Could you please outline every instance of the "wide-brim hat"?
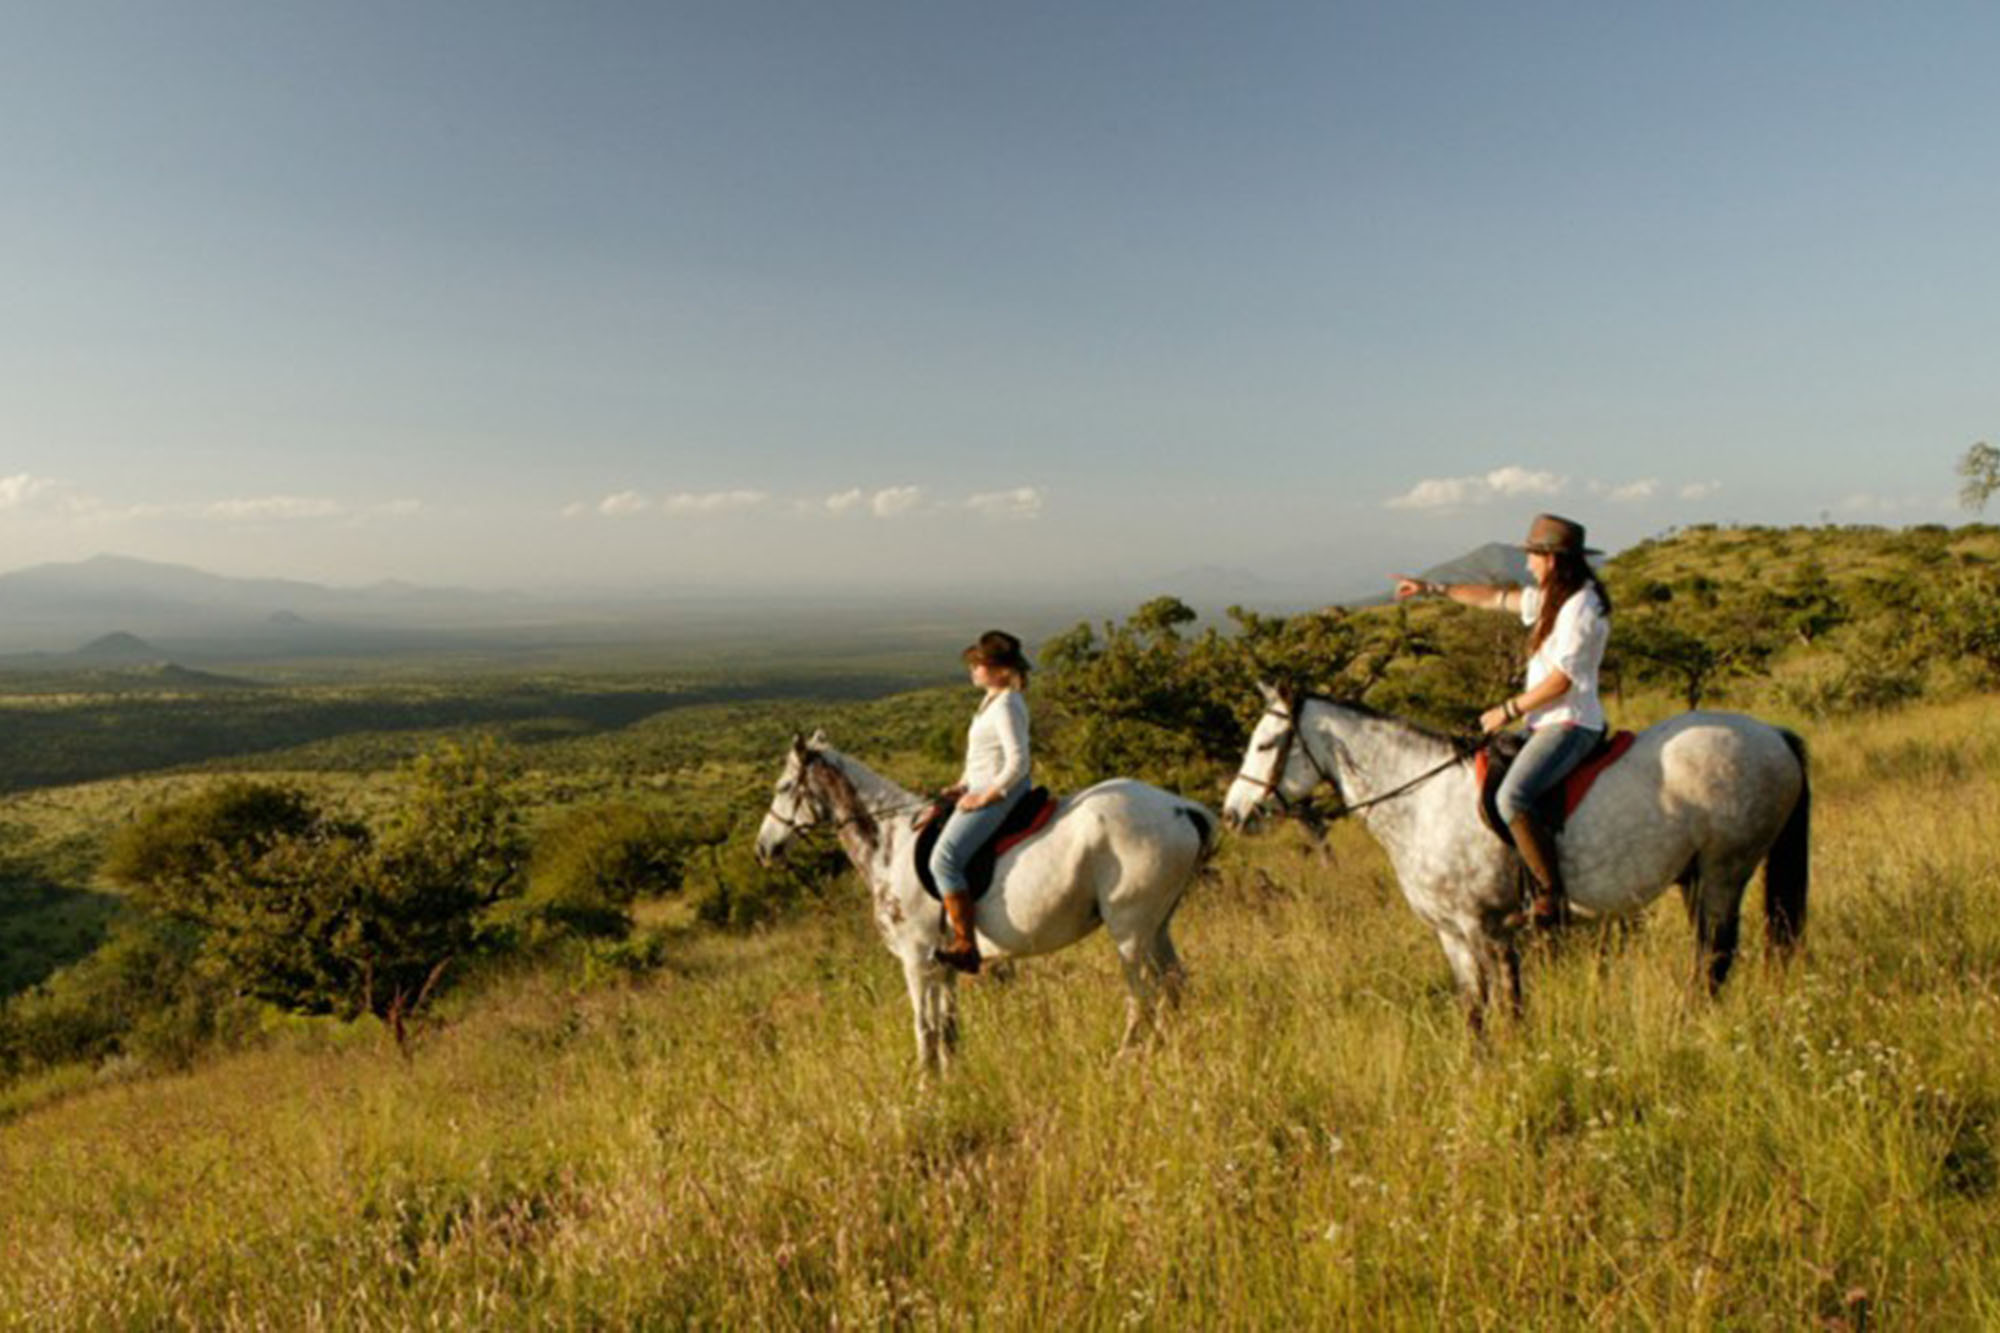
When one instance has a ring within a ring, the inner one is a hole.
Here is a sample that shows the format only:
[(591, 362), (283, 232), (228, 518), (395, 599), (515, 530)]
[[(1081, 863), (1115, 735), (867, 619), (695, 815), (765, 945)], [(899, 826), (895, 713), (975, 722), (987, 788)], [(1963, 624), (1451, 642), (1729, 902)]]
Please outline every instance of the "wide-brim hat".
[(1032, 666), (1024, 654), (1021, 642), (1016, 636), (1000, 630), (989, 630), (981, 635), (977, 641), (964, 650), (962, 655), (966, 663), (1008, 668), (1024, 674), (1032, 670)]
[(1582, 524), (1557, 515), (1544, 513), (1536, 516), (1520, 549), (1532, 553), (1557, 554), (1568, 552), (1586, 556), (1602, 555), (1602, 551), (1586, 545), (1585, 530)]

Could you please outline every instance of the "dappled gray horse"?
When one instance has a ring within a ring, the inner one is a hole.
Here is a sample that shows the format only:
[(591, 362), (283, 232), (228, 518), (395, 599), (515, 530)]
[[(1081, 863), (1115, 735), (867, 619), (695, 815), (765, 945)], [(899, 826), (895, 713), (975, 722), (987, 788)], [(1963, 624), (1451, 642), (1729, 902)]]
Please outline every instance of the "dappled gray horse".
[[(1617, 916), (1646, 907), (1670, 884), (1679, 884), (1695, 928), (1698, 969), (1711, 992), (1725, 981), (1736, 951), (1741, 903), (1750, 877), (1764, 863), (1767, 945), (1778, 956), (1790, 955), (1802, 936), (1807, 902), (1810, 795), (1805, 744), (1796, 734), (1743, 715), (1690, 711), (1640, 732), (1631, 749), (1601, 774), (1560, 838), (1561, 867), (1570, 902), (1595, 916)], [(1463, 743), (1406, 721), (1319, 696), (1291, 700), (1262, 685), (1266, 706), (1225, 802), (1224, 818), (1239, 827), (1273, 804), (1289, 809), (1325, 782), (1385, 849), (1409, 905), (1438, 935), (1475, 1028), (1497, 995), (1519, 1003), (1519, 964), (1513, 919), (1521, 905), (1514, 854), (1480, 819), (1474, 764)]]
[[(999, 858), (991, 886), (976, 905), (979, 952), (990, 959), (1031, 956), (1064, 948), (1104, 925), (1118, 952), (1130, 994), (1123, 1049), (1130, 1049), (1149, 1031), (1159, 994), (1176, 999), (1182, 972), (1169, 932), (1173, 915), (1211, 849), (1218, 823), (1206, 808), (1161, 789), (1129, 779), (1109, 779), (1061, 801), (1046, 828)], [(915, 864), (916, 816), (930, 802), (886, 780), (816, 736), (794, 739), (757, 838), (757, 855), (768, 863), (800, 832), (830, 825), (871, 890), (875, 922), (888, 947), (902, 963), (914, 1013), (919, 1060), (927, 1069), (942, 1065), (957, 1042), (955, 974), (932, 956), (945, 939), (940, 904), (923, 890)]]

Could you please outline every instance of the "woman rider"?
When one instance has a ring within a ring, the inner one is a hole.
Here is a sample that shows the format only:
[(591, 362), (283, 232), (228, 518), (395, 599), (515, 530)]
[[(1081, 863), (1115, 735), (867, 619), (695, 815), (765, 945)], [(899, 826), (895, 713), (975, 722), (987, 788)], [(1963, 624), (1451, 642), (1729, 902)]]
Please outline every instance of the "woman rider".
[(1483, 712), (1480, 726), (1488, 735), (1524, 719), (1530, 736), (1497, 792), (1497, 805), (1536, 884), (1531, 920), (1538, 929), (1554, 926), (1560, 919), (1564, 893), (1555, 838), (1534, 812), (1539, 798), (1569, 774), (1601, 741), (1608, 726), (1597, 686), (1609, 633), (1610, 598), (1589, 565), (1583, 525), (1546, 513), (1533, 519), (1524, 548), (1533, 585), (1525, 588), (1439, 583), (1399, 576), (1396, 591), (1399, 599), (1421, 594), (1444, 596), (1470, 607), (1518, 613), (1529, 630), (1526, 690)]
[(973, 683), (985, 691), (968, 730), (966, 763), (960, 781), (942, 794), (956, 804), (932, 852), (930, 868), (953, 932), (949, 945), (935, 954), (937, 961), (965, 973), (978, 973), (980, 965), (966, 865), (1030, 788), (1029, 719), (1024, 693), (1031, 667), (1016, 636), (992, 629), (962, 653)]

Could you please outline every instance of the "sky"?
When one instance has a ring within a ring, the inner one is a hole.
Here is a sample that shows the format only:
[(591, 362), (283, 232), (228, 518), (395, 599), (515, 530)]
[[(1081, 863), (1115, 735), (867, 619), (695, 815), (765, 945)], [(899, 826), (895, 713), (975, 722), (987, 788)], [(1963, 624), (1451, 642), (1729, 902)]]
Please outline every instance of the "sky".
[(788, 0), (387, 3), (376, 0), (0, 0), (0, 179), (0, 570), (112, 552), (249, 576), (526, 587), (1048, 588), (1217, 567), (1338, 590), (1520, 534), (1539, 509), (1571, 514), (1610, 550), (1687, 523), (1957, 523), (1955, 460), (2000, 428), (2000, 8), (1987, 3), (1262, 3)]

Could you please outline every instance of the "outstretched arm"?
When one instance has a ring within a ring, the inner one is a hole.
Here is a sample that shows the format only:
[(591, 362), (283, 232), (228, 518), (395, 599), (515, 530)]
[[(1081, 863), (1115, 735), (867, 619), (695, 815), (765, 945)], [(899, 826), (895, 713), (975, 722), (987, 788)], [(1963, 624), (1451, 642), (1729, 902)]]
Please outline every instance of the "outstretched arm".
[(1451, 584), (1398, 575), (1396, 579), (1396, 596), (1399, 601), (1419, 596), (1439, 596), (1473, 608), (1493, 611), (1519, 613), (1521, 605), (1521, 588), (1511, 585)]

